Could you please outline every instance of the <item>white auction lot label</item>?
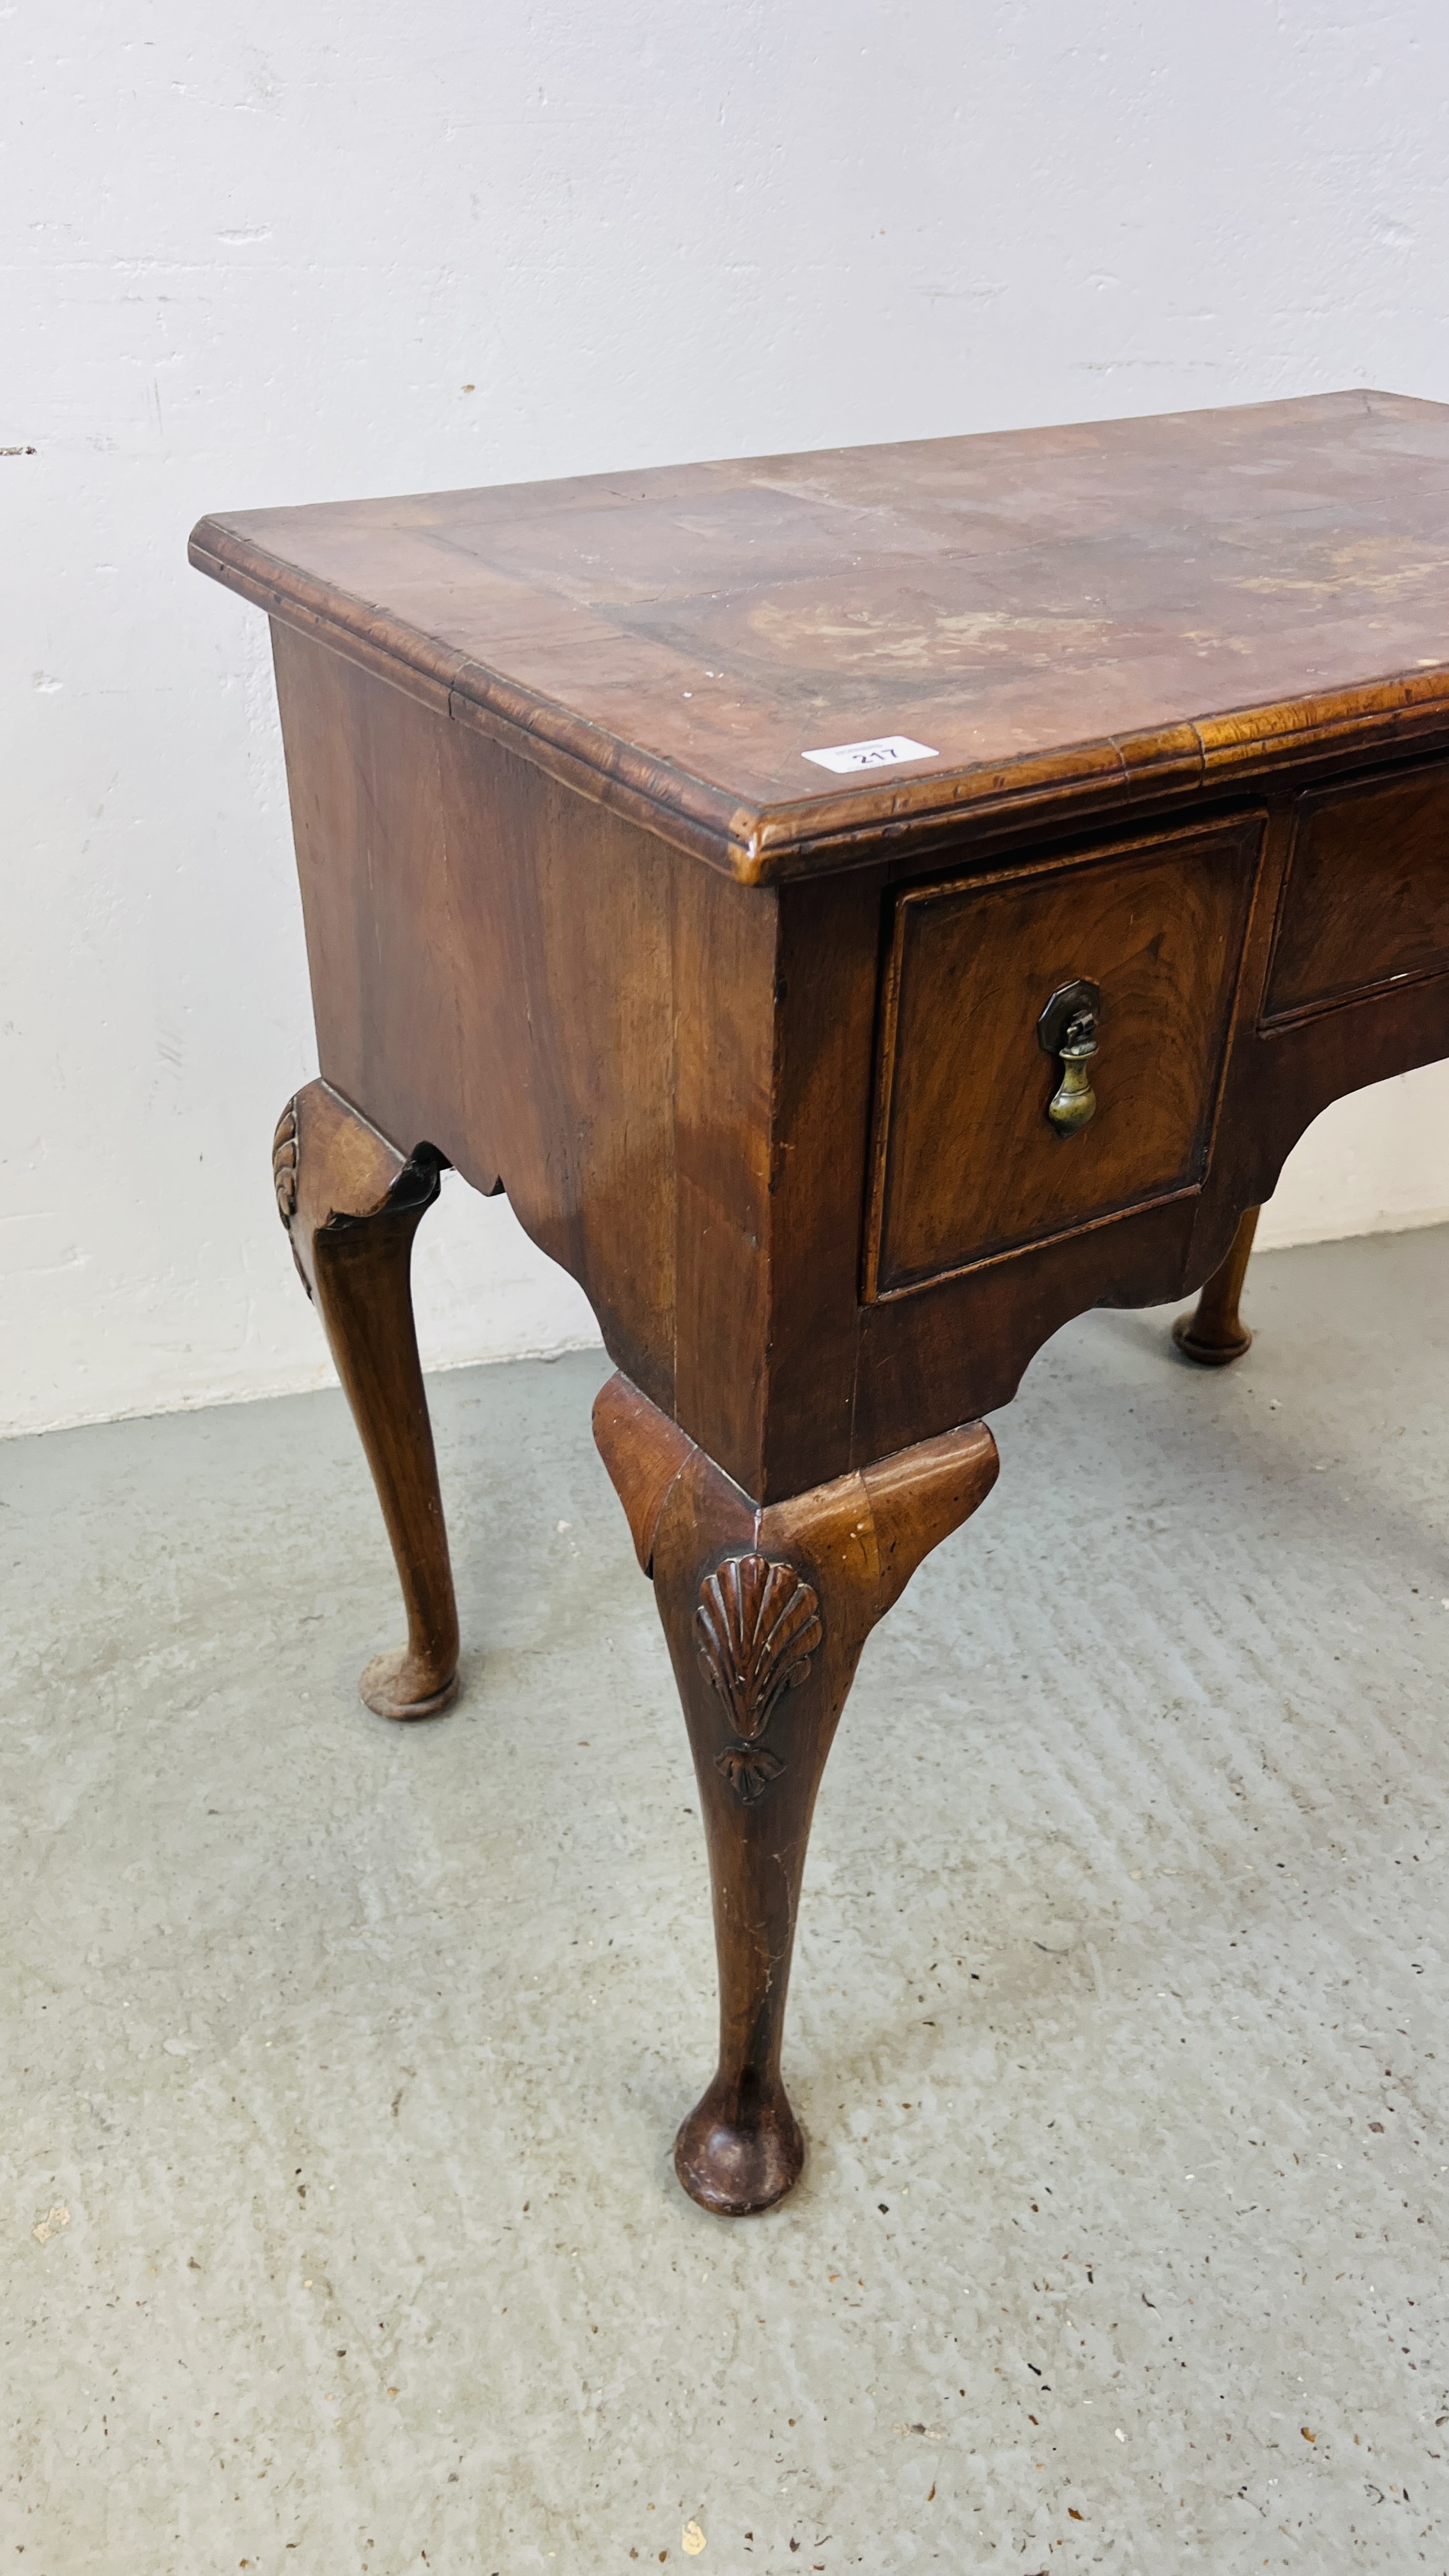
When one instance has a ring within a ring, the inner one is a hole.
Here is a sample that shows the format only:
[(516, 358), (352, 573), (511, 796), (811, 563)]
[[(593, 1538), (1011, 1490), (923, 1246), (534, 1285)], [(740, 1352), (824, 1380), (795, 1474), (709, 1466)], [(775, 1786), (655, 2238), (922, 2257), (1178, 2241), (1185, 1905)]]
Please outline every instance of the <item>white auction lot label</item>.
[(836, 773), (867, 771), (940, 756), (934, 749), (903, 736), (889, 736), (844, 745), (808, 751), (801, 756), (812, 762)]

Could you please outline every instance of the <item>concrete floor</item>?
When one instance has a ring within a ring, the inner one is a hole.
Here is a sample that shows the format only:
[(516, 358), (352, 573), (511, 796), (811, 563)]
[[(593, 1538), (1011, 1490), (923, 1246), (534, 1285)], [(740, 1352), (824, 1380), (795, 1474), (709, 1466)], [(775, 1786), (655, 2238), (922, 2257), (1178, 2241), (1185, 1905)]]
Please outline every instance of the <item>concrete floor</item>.
[(281, 2576), (618, 2576), (699, 2554), (707, 2571), (1232, 2570), (1449, 2567), (1445, 1853), (1449, 1803), (1449, 1234), (1422, 1233), (1265, 1257), (1249, 1284), (1259, 1343), (1238, 1370), (1200, 1375), (1169, 1356), (1161, 1317), (1096, 1315), (1058, 1338), (1001, 1421), (1002, 1482), (871, 1642), (822, 1795), (806, 1889), (787, 2064), (813, 2150), (802, 2187), (765, 2219), (711, 2220), (672, 2181), (670, 2139), (712, 2063), (712, 1951), (694, 1786), (650, 1597), (588, 1435), (596, 1356), (447, 1375), (433, 1389), (469, 1651), (464, 1703), (430, 1727), (393, 1729), (360, 1707), (356, 1671), (398, 1628), (388, 1557), (341, 1398), (322, 1395), (18, 1441), (0, 1453), (6, 1606), (0, 2062), (5, 2066), (0, 2555), (23, 2576)]

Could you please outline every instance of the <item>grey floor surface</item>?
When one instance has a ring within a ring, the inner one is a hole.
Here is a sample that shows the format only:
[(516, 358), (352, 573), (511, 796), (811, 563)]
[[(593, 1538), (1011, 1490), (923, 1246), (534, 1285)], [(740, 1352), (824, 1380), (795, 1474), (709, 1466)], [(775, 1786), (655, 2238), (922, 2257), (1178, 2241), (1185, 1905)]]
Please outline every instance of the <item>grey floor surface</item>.
[(812, 2148), (803, 2185), (765, 2219), (715, 2221), (678, 2192), (668, 2147), (712, 2060), (712, 1949), (696, 1796), (651, 1599), (588, 1435), (595, 1356), (450, 1374), (433, 1388), (468, 1646), (464, 1703), (428, 1727), (390, 1728), (357, 1702), (356, 1671), (398, 1628), (389, 1563), (342, 1399), (327, 1394), (49, 1436), (0, 1450), (4, 1621), (0, 2560), (20, 2575), (611, 2576), (697, 2558), (706, 2576), (796, 2571), (1392, 2569), (1449, 2566), (1445, 1855), (1449, 1800), (1449, 1234), (1421, 1233), (1264, 1258), (1249, 1283), (1258, 1344), (1238, 1370), (1201, 1375), (1168, 1355), (1162, 1316), (1095, 1315), (1058, 1337), (998, 1424), (1004, 1474), (977, 1520), (933, 1556), (867, 1652), (822, 1794), (806, 1886), (787, 2065)]

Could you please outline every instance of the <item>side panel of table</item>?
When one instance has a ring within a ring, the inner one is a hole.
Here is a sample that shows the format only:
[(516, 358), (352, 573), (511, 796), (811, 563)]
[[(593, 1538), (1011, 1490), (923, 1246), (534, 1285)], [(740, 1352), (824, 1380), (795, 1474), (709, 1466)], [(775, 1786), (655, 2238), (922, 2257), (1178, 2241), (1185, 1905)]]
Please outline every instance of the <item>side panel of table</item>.
[(768, 1339), (769, 1136), (777, 921), (774, 894), (745, 888), (563, 787), (477, 733), (279, 623), (272, 630), (322, 1074), (405, 1154), (428, 1142), (481, 1191), (504, 1189), (527, 1232), (584, 1286), (616, 1364), (745, 1484), (760, 1479), (760, 1358)]

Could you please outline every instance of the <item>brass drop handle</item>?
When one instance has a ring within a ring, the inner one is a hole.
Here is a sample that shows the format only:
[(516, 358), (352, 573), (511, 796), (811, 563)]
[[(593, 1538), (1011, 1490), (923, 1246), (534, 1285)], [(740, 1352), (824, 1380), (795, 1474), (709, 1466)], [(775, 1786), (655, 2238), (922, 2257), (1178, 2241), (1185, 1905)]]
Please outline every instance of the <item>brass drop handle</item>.
[(1079, 979), (1056, 989), (1039, 1018), (1037, 1032), (1044, 1053), (1061, 1061), (1061, 1079), (1048, 1104), (1046, 1113), (1057, 1134), (1067, 1140), (1081, 1131), (1095, 1115), (1097, 1103), (1090, 1076), (1090, 1061), (1097, 1051), (1103, 1010), (1101, 989), (1089, 980)]

